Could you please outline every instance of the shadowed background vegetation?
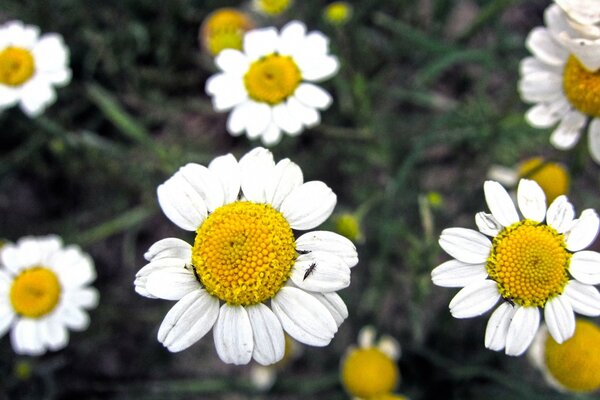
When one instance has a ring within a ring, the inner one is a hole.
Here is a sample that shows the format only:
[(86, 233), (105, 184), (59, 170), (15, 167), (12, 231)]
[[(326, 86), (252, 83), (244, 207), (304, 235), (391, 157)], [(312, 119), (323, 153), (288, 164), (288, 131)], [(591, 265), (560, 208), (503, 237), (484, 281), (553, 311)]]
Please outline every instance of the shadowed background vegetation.
[[(174, 302), (146, 299), (133, 292), (134, 274), (144, 265), (143, 252), (155, 241), (169, 236), (192, 240), (194, 234), (180, 230), (160, 212), (155, 187), (188, 161), (206, 164), (215, 156), (231, 152), (238, 157), (261, 143), (230, 137), (225, 130), (226, 113), (214, 113), (203, 83), (214, 71), (211, 60), (199, 51), (197, 33), (204, 16), (218, 7), (242, 5), (237, 1), (151, 0), (2, 0), (0, 22), (16, 19), (62, 35), (71, 52), (72, 83), (58, 91), (58, 101), (37, 119), (28, 119), (16, 107), (0, 113), (0, 235), (10, 241), (29, 234), (59, 233), (67, 243), (80, 244), (96, 261), (100, 306), (91, 312), (91, 327), (83, 333), (72, 332), (68, 348), (37, 358), (15, 356), (7, 337), (0, 339), (0, 398), (17, 399), (346, 399), (338, 377), (339, 359), (365, 323), (398, 339), (404, 351), (400, 363), (403, 380), (398, 391), (413, 399), (592, 399), (588, 397), (561, 395), (545, 387), (541, 375), (531, 368), (524, 357), (513, 358), (483, 348), (486, 319), (456, 320), (447, 312), (448, 301), (456, 291), (433, 287), (429, 271), (447, 258), (436, 243), (440, 230), (452, 226), (474, 227), (474, 213), (485, 209), (482, 185), (491, 164), (512, 165), (527, 157), (541, 155), (568, 165), (572, 175), (570, 197), (578, 210), (600, 207), (598, 168), (589, 158), (585, 139), (570, 153), (555, 151), (548, 142), (549, 132), (528, 127), (522, 116), (526, 108), (517, 95), (518, 63), (527, 53), (523, 41), (532, 27), (540, 25), (547, 1), (502, 0), (354, 1), (354, 17), (347, 26), (333, 28), (320, 15), (327, 1), (300, 0), (283, 18), (265, 22), (279, 26), (293, 18), (329, 35), (332, 52), (341, 58), (340, 74), (323, 85), (335, 96), (333, 106), (322, 114), (322, 124), (295, 138), (286, 137), (273, 150), (276, 160), (288, 157), (301, 166), (306, 180), (323, 180), (339, 195), (336, 213), (359, 213), (365, 241), (357, 245), (361, 263), (353, 270), (351, 287), (340, 292), (351, 313), (328, 348), (305, 348), (302, 356), (287, 366), (270, 392), (260, 394), (249, 382), (249, 368), (224, 365), (217, 357), (210, 334), (183, 353), (171, 354), (155, 339), (159, 324)], [(438, 208), (423, 200), (430, 191), (442, 196)], [(336, 229), (331, 219), (323, 229)]]

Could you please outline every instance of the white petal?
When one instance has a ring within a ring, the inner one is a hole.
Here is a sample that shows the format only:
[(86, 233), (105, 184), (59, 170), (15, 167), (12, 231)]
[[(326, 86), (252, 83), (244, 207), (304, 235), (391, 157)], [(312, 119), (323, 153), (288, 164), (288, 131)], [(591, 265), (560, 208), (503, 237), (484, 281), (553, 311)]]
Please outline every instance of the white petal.
[(486, 202), (495, 219), (504, 226), (508, 226), (520, 220), (516, 209), (507, 191), (498, 183), (494, 181), (486, 181), (484, 184), (484, 190)]
[(366, 349), (375, 346), (375, 340), (377, 332), (373, 326), (367, 325), (360, 329), (357, 342), (360, 348)]
[(570, 111), (571, 106), (567, 99), (563, 96), (549, 103), (541, 103), (534, 106), (528, 110), (525, 116), (528, 123), (533, 126), (539, 128), (549, 128), (553, 126), (565, 116)]
[(542, 222), (545, 218), (546, 212), (546, 198), (544, 192), (541, 188), (535, 181), (527, 179), (521, 179), (518, 188), (517, 196), (519, 208), (524, 218), (538, 222)]
[(224, 195), (224, 204), (228, 204), (237, 200), (239, 196), (241, 184), (241, 171), (238, 162), (232, 154), (228, 154), (223, 156), (217, 157), (210, 162), (208, 168), (217, 178), (221, 184)]
[(313, 107), (319, 109), (324, 109), (328, 108), (331, 104), (333, 99), (329, 93), (320, 87), (310, 83), (301, 83), (296, 89), (294, 93), (294, 97), (295, 97), (306, 106)]
[(152, 295), (158, 298), (169, 300), (179, 300), (189, 293), (199, 289), (200, 285), (195, 276), (191, 271), (186, 268), (182, 268), (179, 264), (175, 266), (163, 268), (154, 272), (147, 277), (145, 288)]
[(302, 123), (299, 116), (295, 115), (286, 103), (280, 103), (276, 105), (272, 108), (273, 116), (273, 120), (275, 124), (285, 132), (291, 135), (296, 135), (301, 132), (303, 128)]
[(239, 105), (245, 104), (249, 100), (247, 90), (241, 77), (233, 77), (229, 74), (221, 74), (223, 75), (218, 75), (213, 79), (208, 79), (206, 86), (206, 90), (209, 94), (214, 93), (212, 99), (213, 108), (219, 112), (229, 110)]
[(377, 348), (390, 358), (397, 361), (401, 355), (401, 349), (400, 345), (398, 341), (392, 337), (388, 335), (382, 335), (378, 343)]
[(296, 250), (301, 253), (316, 251), (322, 251), (334, 254), (343, 259), (350, 268), (354, 267), (358, 262), (358, 257), (356, 248), (350, 240), (343, 236), (333, 232), (327, 231), (311, 231), (300, 236), (296, 241)]
[(56, 100), (56, 94), (54, 89), (48, 81), (39, 75), (33, 78), (22, 87), (21, 91), (20, 108), (28, 116), (33, 118), (39, 116), (45, 109), (45, 108)]
[(169, 311), (163, 320), (158, 332), (158, 341), (164, 345), (170, 352), (179, 352), (189, 347), (198, 341), (211, 330), (217, 319), (219, 312), (219, 303), (218, 299), (212, 296), (205, 291), (200, 289), (189, 293), (176, 303)]
[(77, 288), (88, 284), (95, 280), (96, 274), (93, 261), (90, 256), (82, 251), (79, 246), (73, 245), (65, 246), (62, 250), (56, 252), (46, 260), (48, 266), (52, 268), (57, 273), (62, 285), (66, 288)]
[(159, 204), (163, 212), (171, 221), (184, 230), (195, 231), (202, 223), (207, 215), (207, 208), (201, 196), (195, 191), (193, 187), (178, 174), (176, 173), (164, 183), (158, 186), (157, 191)]
[(237, 50), (233, 49), (224, 49), (215, 57), (214, 61), (218, 68), (222, 70), (227, 73), (237, 75), (242, 75), (248, 70), (249, 66), (249, 61), (243, 53)]
[(57, 317), (68, 327), (73, 330), (78, 331), (82, 331), (88, 328), (90, 322), (88, 313), (82, 309), (74, 305), (64, 303), (59, 310), (57, 307)]
[(456, 259), (465, 263), (476, 264), (484, 263), (488, 259), (492, 244), (490, 240), (482, 234), (474, 230), (462, 228), (447, 228), (442, 231), (439, 239), (439, 243), (443, 250)]
[(243, 102), (233, 108), (228, 117), (226, 127), (228, 132), (233, 136), (238, 136), (242, 134), (246, 127), (250, 122), (253, 118), (252, 111), (254, 109), (253, 102)]
[(241, 365), (249, 363), (252, 357), (254, 345), (252, 328), (248, 313), (243, 306), (233, 306), (225, 303), (221, 307), (217, 320), (214, 326), (213, 334), (215, 346), (217, 353), (223, 362), (237, 365)]
[(273, 312), (265, 305), (260, 303), (246, 308), (251, 323), (254, 342), (254, 347), (252, 357), (257, 362), (262, 365), (268, 365), (273, 364), (279, 361), (283, 358), (285, 351), (285, 340), (283, 330), (279, 321)]
[(300, 46), (304, 42), (304, 38), (306, 33), (306, 26), (302, 22), (298, 21), (291, 21), (282, 28), (280, 33), (278, 47), (278, 53), (284, 55), (292, 55)]
[(600, 118), (594, 118), (591, 122), (588, 129), (588, 145), (591, 157), (598, 164), (600, 164)]
[(549, 331), (552, 336), (559, 344), (572, 337), (575, 331), (575, 318), (573, 309), (568, 299), (562, 296), (558, 296), (547, 302), (544, 308), (544, 318)]
[(340, 64), (337, 57), (329, 55), (310, 59), (310, 62), (304, 62), (299, 65), (303, 79), (307, 81), (320, 82), (328, 79), (334, 76), (339, 70)]
[(36, 320), (25, 318), (20, 318), (15, 324), (11, 332), (11, 341), (13, 349), (17, 354), (21, 354), (33, 356), (42, 355), (45, 351), (44, 344), (41, 337), (40, 338), (38, 323)]
[(267, 129), (272, 122), (272, 107), (265, 103), (260, 103), (253, 101), (248, 101), (248, 109), (246, 112), (252, 117), (246, 120), (246, 131), (249, 139), (255, 139), (261, 136)]
[(338, 328), (348, 316), (348, 311), (347, 307), (341, 297), (337, 293), (333, 292), (327, 293), (309, 293), (324, 305), (331, 314), (335, 321)]
[(272, 153), (267, 149), (259, 147), (247, 153), (241, 158), (239, 163), (241, 174), (241, 187), (244, 197), (251, 202), (262, 203), (266, 203), (265, 184), (265, 179), (272, 174), (275, 166)]
[(193, 190), (201, 197), (209, 212), (213, 211), (224, 204), (224, 197), (223, 188), (217, 176), (210, 170), (206, 167), (195, 163), (188, 163), (188, 164), (180, 168), (176, 174), (182, 177)]
[(350, 283), (350, 269), (346, 263), (339, 257), (333, 254), (325, 252), (315, 251), (310, 253), (300, 255), (297, 259), (293, 267), (291, 277), (292, 281), (300, 288), (308, 291), (317, 292), (333, 292), (348, 287)]
[(526, 47), (539, 59), (545, 63), (552, 65), (558, 66), (562, 65), (568, 56), (568, 52), (552, 39), (552, 37), (546, 28), (540, 27), (535, 27), (529, 34), (526, 40)]
[(539, 327), (540, 318), (540, 314), (537, 307), (517, 307), (509, 326), (506, 341), (506, 345), (505, 354), (513, 356), (518, 356), (525, 352), (533, 340)]
[(4, 335), (8, 330), (11, 326), (16, 316), (12, 308), (8, 302), (4, 302), (0, 301), (0, 337), (4, 336)]
[(337, 201), (337, 197), (327, 185), (320, 181), (309, 181), (295, 188), (285, 199), (282, 203), (280, 210), (293, 229), (302, 230), (312, 229), (325, 221), (332, 213)]
[(270, 27), (268, 28), (256, 29), (246, 33), (243, 40), (244, 41), (243, 45), (244, 51), (250, 61), (253, 61), (261, 57), (272, 53), (276, 50), (278, 43), (278, 34), (275, 28)]
[(36, 71), (51, 72), (68, 69), (69, 51), (60, 35), (53, 33), (49, 33), (42, 36), (32, 49), (33, 56), (36, 61)]
[(298, 288), (288, 287), (283, 287), (272, 300), (272, 307), (274, 312), (279, 319), (285, 331), (296, 340), (307, 345), (322, 347), (328, 345), (337, 331), (337, 325), (332, 315), (322, 303), (311, 295)]
[(572, 252), (575, 252), (585, 248), (592, 244), (596, 238), (600, 224), (600, 220), (594, 210), (590, 209), (587, 209), (582, 212), (580, 217), (576, 220), (569, 231), (565, 234), (567, 249)]
[(0, 110), (3, 108), (7, 108), (17, 104), (20, 96), (20, 92), (17, 88), (9, 87), (0, 84)]
[(573, 206), (564, 195), (559, 195), (548, 208), (546, 217), (547, 223), (559, 233), (564, 233), (571, 227), (575, 215), (575, 211)]
[(484, 234), (489, 236), (494, 237), (503, 229), (503, 226), (494, 218), (492, 214), (489, 214), (484, 212), (480, 212), (476, 214), (475, 219), (476, 224), (480, 232)]
[(575, 312), (586, 316), (595, 317), (600, 315), (600, 294), (594, 286), (586, 285), (573, 280), (570, 280), (565, 289), (564, 294), (569, 300)]
[(314, 108), (301, 103), (296, 97), (292, 96), (288, 98), (287, 103), (290, 112), (299, 118), (305, 127), (312, 127), (318, 125), (320, 122), (320, 115), (318, 111)]
[(526, 102), (532, 103), (539, 102), (546, 103), (557, 100), (560, 98), (564, 97), (562, 86), (562, 73), (560, 74), (555, 73), (552, 69), (548, 70), (545, 70), (533, 72), (523, 76), (518, 83), (518, 89), (522, 99)]
[(458, 292), (450, 302), (449, 306), (451, 314), (456, 318), (469, 318), (481, 315), (491, 309), (497, 302), (500, 296), (496, 282), (491, 280), (477, 281), (465, 287)]
[(43, 342), (49, 349), (54, 351), (59, 350), (63, 348), (67, 345), (69, 340), (69, 336), (68, 331), (58, 318), (49, 317), (44, 320), (43, 325), (43, 329), (40, 329), (40, 335)]
[(82, 308), (91, 309), (97, 307), (99, 299), (99, 291), (92, 287), (86, 287), (67, 291), (64, 293), (65, 301), (71, 303), (76, 306)]
[(587, 117), (578, 111), (572, 110), (565, 115), (556, 129), (551, 133), (550, 140), (551, 144), (556, 148), (560, 150), (568, 150), (574, 147), (581, 135), (581, 130), (586, 123)]
[(180, 239), (174, 238), (165, 238), (153, 244), (144, 255), (144, 258), (149, 262), (165, 258), (178, 258), (184, 260), (191, 260), (192, 246)]
[(600, 46), (600, 39), (596, 38), (592, 39), (592, 40), (581, 37), (573, 38), (566, 32), (562, 32), (559, 36), (559, 38), (563, 44), (567, 47), (588, 70), (595, 71), (600, 67), (600, 58), (599, 54)]
[(503, 302), (491, 315), (486, 328), (485, 337), (485, 347), (492, 350), (497, 351), (501, 350), (505, 348), (509, 325), (513, 316), (515, 311), (514, 307), (507, 302)]
[(436, 267), (431, 273), (432, 280), (435, 285), (445, 287), (464, 287), (472, 283), (484, 280), (487, 278), (488, 274), (484, 264), (469, 264), (456, 260), (450, 260)]
[(279, 209), (284, 199), (297, 187), (303, 183), (303, 175), (299, 166), (293, 162), (286, 158), (279, 161), (267, 179), (265, 190), (265, 199), (274, 209)]
[(596, 1), (597, 0), (555, 0), (556, 5), (557, 4), (572, 18), (583, 24), (597, 24), (600, 20), (600, 10)]
[(579, 251), (571, 257), (569, 271), (573, 277), (582, 283), (590, 285), (596, 285), (600, 284), (600, 253), (592, 251)]
[(146, 265), (137, 272), (134, 282), (135, 290), (140, 295), (150, 298), (158, 298), (147, 291), (146, 287), (148, 279), (152, 274), (165, 270), (167, 271), (172, 270), (187, 269), (191, 268), (191, 259), (185, 260), (178, 258), (160, 258), (153, 261)]
[(280, 128), (275, 122), (271, 122), (267, 127), (260, 135), (262, 143), (266, 146), (273, 146), (279, 143), (283, 135)]

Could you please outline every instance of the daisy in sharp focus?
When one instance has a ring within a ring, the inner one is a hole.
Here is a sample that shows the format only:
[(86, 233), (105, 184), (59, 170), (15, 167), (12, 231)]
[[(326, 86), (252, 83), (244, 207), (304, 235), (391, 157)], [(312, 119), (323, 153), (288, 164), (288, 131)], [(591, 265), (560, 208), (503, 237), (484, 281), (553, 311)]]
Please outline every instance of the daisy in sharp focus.
[(293, 136), (300, 134), (305, 128), (317, 125), (320, 121), (319, 111), (328, 108), (332, 102), (331, 94), (313, 83), (332, 77), (338, 71), (339, 65), (337, 58), (329, 54), (328, 40), (320, 31), (307, 33), (304, 23), (293, 21), (283, 27), (279, 35), (275, 28), (266, 28), (249, 31), (244, 37), (243, 51), (224, 49), (214, 60), (221, 72), (210, 77), (206, 83), (206, 92), (211, 95), (214, 108), (218, 111), (231, 110), (227, 122), (227, 129), (234, 137), (245, 132), (250, 139), (260, 138), (265, 145), (273, 145), (280, 142), (283, 132)]
[(142, 296), (178, 301), (165, 317), (158, 331), (158, 340), (173, 353), (186, 349), (212, 330), (217, 354), (225, 363), (246, 364), (252, 359), (263, 365), (272, 364), (282, 359), (284, 352), (284, 331), (297, 341), (312, 346), (327, 346), (347, 315), (347, 307), (336, 292), (350, 284), (350, 269), (359, 262), (353, 243), (340, 235), (325, 230), (305, 233), (296, 239), (293, 230), (307, 230), (317, 227), (330, 216), (336, 203), (336, 195), (321, 181), (304, 182), (301, 169), (287, 158), (275, 163), (271, 152), (263, 148), (255, 148), (238, 161), (231, 154), (215, 158), (208, 167), (188, 163), (157, 189), (159, 203), (166, 216), (182, 229), (197, 232), (193, 245), (176, 238), (163, 239), (151, 246), (145, 256), (149, 263), (136, 274), (135, 289)]
[(23, 237), (15, 244), (6, 244), (0, 251), (0, 337), (11, 329), (10, 337), (14, 351), (19, 354), (32, 355), (40, 355), (49, 350), (58, 350), (64, 348), (69, 340), (68, 328), (77, 331), (85, 330), (89, 324), (89, 317), (86, 310), (96, 307), (98, 300), (98, 291), (88, 285), (95, 280), (96, 275), (92, 259), (77, 246), (64, 246), (59, 237), (51, 235), (43, 237)]
[(486, 181), (484, 185), (485, 198), (491, 213), (479, 212), (474, 219), (480, 232), (463, 228), (444, 229), (439, 240), (440, 246), (455, 259), (445, 262), (432, 271), (432, 282), (438, 286), (462, 288), (450, 303), (450, 311), (455, 318), (471, 318), (485, 313), (501, 302), (488, 321), (485, 337), (485, 347), (497, 351), (504, 349), (507, 355), (521, 355), (530, 345), (539, 327), (541, 308), (550, 333), (557, 342), (562, 343), (573, 335), (575, 328), (575, 312), (588, 316), (600, 316), (600, 293), (593, 285), (600, 284), (600, 253), (582, 250), (595, 241), (600, 222), (595, 210), (587, 209), (576, 220), (574, 209), (565, 196), (558, 196), (547, 209), (544, 192), (534, 181), (522, 179), (517, 188), (517, 202), (524, 219), (521, 219), (507, 191), (496, 181)]
[(54, 86), (63, 86), (69, 83), (71, 78), (71, 71), (68, 66), (69, 60), (69, 52), (61, 36), (55, 33), (44, 34), (40, 38), (38, 26), (25, 25), (19, 21), (11, 21), (0, 26), (0, 111), (18, 104), (23, 112), (31, 117), (39, 116), (46, 107), (55, 101), (56, 97)]

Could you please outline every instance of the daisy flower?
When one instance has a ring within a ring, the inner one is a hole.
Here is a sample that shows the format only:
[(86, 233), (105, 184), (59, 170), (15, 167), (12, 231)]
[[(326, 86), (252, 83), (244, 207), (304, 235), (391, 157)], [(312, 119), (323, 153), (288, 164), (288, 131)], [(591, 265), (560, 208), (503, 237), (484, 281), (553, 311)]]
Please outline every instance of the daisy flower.
[(372, 326), (364, 326), (358, 334), (358, 347), (350, 346), (341, 362), (341, 381), (346, 391), (355, 399), (380, 399), (395, 398), (391, 393), (398, 384), (401, 377), (396, 363), (400, 356), (400, 347), (397, 341), (390, 336), (386, 335), (382, 336), (379, 341), (375, 342), (376, 332)]
[(252, 8), (257, 12), (263, 15), (272, 17), (277, 16), (282, 14), (290, 8), (293, 4), (293, 0), (252, 0)]
[[(591, 155), (595, 162), (600, 163), (600, 74), (597, 70), (600, 63), (593, 68), (588, 67), (583, 56), (574, 49), (587, 47), (566, 44), (565, 35), (577, 35), (567, 21), (567, 15), (556, 5), (551, 5), (545, 12), (546, 27), (537, 27), (532, 30), (525, 43), (534, 56), (525, 58), (520, 65), (521, 78), (518, 87), (522, 100), (535, 105), (526, 112), (526, 119), (533, 127), (548, 128), (558, 124), (551, 135), (550, 140), (554, 147), (564, 150), (573, 148), (580, 138), (581, 132), (587, 130), (589, 138), (588, 144)], [(600, 40), (599, 47), (593, 52), (600, 62)]]
[(168, 218), (182, 229), (197, 232), (192, 246), (177, 238), (163, 239), (151, 246), (145, 256), (149, 263), (136, 274), (135, 290), (146, 297), (178, 301), (165, 317), (158, 332), (158, 340), (173, 353), (184, 350), (200, 339), (212, 329), (217, 354), (225, 363), (246, 364), (252, 359), (263, 365), (272, 364), (282, 359), (284, 352), (284, 331), (297, 341), (312, 346), (326, 346), (331, 341), (339, 326), (347, 316), (347, 307), (336, 292), (350, 284), (350, 268), (358, 263), (356, 250), (352, 242), (340, 235), (326, 231), (307, 232), (296, 239), (292, 230), (307, 230), (317, 227), (330, 216), (336, 203), (336, 195), (321, 181), (304, 182), (301, 169), (287, 158), (275, 164), (272, 154), (264, 148), (255, 148), (238, 161), (231, 154), (215, 158), (207, 167), (192, 163), (183, 167), (157, 189), (159, 204)]
[(569, 16), (571, 18), (581, 24), (586, 25), (592, 25), (600, 23), (600, 6), (596, 0), (555, 0), (555, 3), (559, 5)]
[[(440, 246), (455, 259), (445, 262), (432, 271), (432, 281), (439, 286), (464, 288), (450, 301), (450, 312), (456, 318), (469, 318), (481, 315), (500, 303), (488, 321), (485, 337), (485, 347), (497, 351), (505, 349), (507, 355), (520, 355), (528, 348), (539, 327), (541, 307), (550, 334), (560, 344), (573, 335), (575, 328), (574, 312), (588, 316), (600, 316), (600, 293), (593, 285), (600, 284), (600, 253), (582, 250), (595, 241), (600, 221), (593, 209), (584, 210), (576, 220), (574, 209), (565, 196), (559, 196), (547, 209), (543, 190), (534, 181), (522, 179), (517, 188), (517, 202), (524, 219), (520, 218), (508, 192), (496, 181), (486, 181), (484, 185), (485, 198), (491, 213), (479, 212), (475, 218), (479, 231), (462, 228), (450, 228), (443, 231), (439, 240)], [(492, 236), (491, 242), (486, 236)]]
[(206, 92), (211, 95), (214, 108), (218, 111), (232, 110), (227, 121), (227, 130), (234, 136), (240, 135), (245, 131), (250, 139), (261, 138), (264, 145), (272, 145), (279, 142), (283, 132), (293, 136), (301, 133), (305, 127), (316, 126), (320, 121), (319, 111), (329, 107), (332, 101), (330, 94), (312, 82), (321, 81), (333, 76), (338, 70), (338, 61), (336, 57), (328, 54), (328, 40), (321, 32), (311, 32), (307, 34), (305, 25), (297, 20), (284, 25), (279, 35), (274, 27), (250, 31), (244, 36), (243, 51), (225, 49), (216, 57), (215, 62), (222, 72), (212, 76), (206, 82)]
[(78, 331), (85, 330), (89, 324), (89, 317), (86, 310), (96, 307), (98, 300), (98, 292), (92, 287), (87, 286), (96, 278), (93, 260), (77, 246), (71, 245), (65, 247), (59, 237), (51, 235), (43, 237), (23, 237), (15, 244), (6, 244), (0, 252), (0, 337), (11, 329), (10, 337), (14, 351), (19, 354), (40, 355), (49, 350), (60, 350), (68, 344), (69, 336), (67, 328)]
[(548, 384), (562, 392), (592, 392), (600, 389), (600, 348), (598, 344), (600, 340), (600, 328), (592, 322), (577, 318), (575, 333), (573, 337), (561, 344), (557, 343), (548, 333), (547, 329), (544, 325), (539, 331), (528, 353), (529, 359), (543, 374)]
[(19, 21), (11, 21), (0, 26), (0, 111), (18, 103), (23, 112), (31, 117), (39, 116), (46, 107), (55, 101), (56, 94), (53, 86), (63, 86), (69, 83), (71, 76), (71, 71), (68, 66), (69, 60), (69, 52), (61, 36), (55, 33), (45, 34), (40, 37), (38, 27), (26, 25)]
[(336, 1), (329, 4), (324, 8), (323, 12), (323, 16), (325, 20), (330, 24), (336, 26), (340, 26), (344, 25), (351, 19), (353, 12), (353, 8), (351, 4), (347, 2), (343, 1)]
[(254, 23), (249, 15), (233, 8), (220, 8), (209, 14), (204, 20), (200, 29), (200, 42), (202, 46), (211, 56), (215, 56), (224, 49), (229, 48), (241, 51), (244, 33), (254, 28)]

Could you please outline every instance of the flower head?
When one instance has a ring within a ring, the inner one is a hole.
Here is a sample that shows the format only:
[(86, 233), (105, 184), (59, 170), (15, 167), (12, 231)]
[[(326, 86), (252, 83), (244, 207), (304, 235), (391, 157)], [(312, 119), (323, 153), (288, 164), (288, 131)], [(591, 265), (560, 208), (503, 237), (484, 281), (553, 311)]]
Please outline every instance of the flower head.
[(281, 15), (290, 8), (293, 4), (293, 0), (252, 0), (252, 8), (259, 13), (270, 17), (277, 16)]
[(245, 32), (254, 28), (254, 23), (248, 15), (242, 12), (232, 8), (220, 8), (209, 14), (204, 20), (200, 29), (200, 41), (203, 48), (206, 49), (211, 56), (215, 56), (225, 49), (230, 49), (241, 50)]
[(375, 344), (376, 333), (373, 327), (367, 326), (359, 331), (358, 342), (359, 347), (351, 346), (347, 351), (341, 363), (341, 380), (344, 387), (349, 394), (357, 398), (366, 399), (388, 399), (400, 380), (400, 374), (396, 362), (400, 356), (400, 346), (392, 337), (385, 335)]
[(157, 189), (159, 203), (166, 216), (182, 229), (197, 232), (193, 245), (176, 238), (163, 239), (151, 246), (145, 256), (149, 263), (136, 274), (135, 290), (146, 297), (179, 300), (165, 318), (158, 332), (158, 340), (172, 352), (181, 351), (192, 345), (212, 329), (217, 354), (225, 363), (246, 364), (252, 359), (263, 365), (273, 364), (284, 356), (284, 330), (297, 341), (312, 346), (327, 346), (347, 314), (346, 306), (336, 292), (350, 284), (350, 268), (358, 263), (356, 248), (348, 239), (329, 231), (313, 231), (296, 238), (292, 230), (307, 230), (317, 227), (330, 216), (336, 203), (336, 195), (321, 181), (304, 182), (300, 167), (286, 158), (275, 164), (272, 154), (264, 148), (256, 148), (237, 161), (231, 154), (215, 158), (208, 167), (188, 163)]
[(290, 135), (298, 135), (307, 127), (316, 126), (320, 121), (319, 110), (326, 109), (332, 103), (330, 94), (311, 82), (324, 80), (334, 75), (338, 69), (337, 58), (328, 54), (328, 39), (319, 32), (306, 33), (306, 27), (301, 22), (293, 21), (284, 26), (279, 34), (274, 28), (267, 28), (250, 31), (244, 36), (243, 51), (228, 49), (224, 50), (216, 57), (215, 62), (222, 72), (210, 77), (206, 84), (206, 92), (211, 95), (214, 108), (219, 111), (232, 110), (227, 120), (227, 130), (234, 136), (240, 135), (245, 131), (250, 139), (261, 138), (264, 144), (271, 145), (280, 142), (282, 131)]
[[(494, 181), (487, 181), (484, 185), (485, 199), (492, 213), (479, 212), (474, 219), (480, 231), (462, 228), (450, 228), (443, 231), (439, 240), (440, 246), (455, 259), (445, 262), (432, 271), (432, 281), (439, 286), (462, 288), (450, 303), (450, 311), (455, 318), (469, 318), (483, 314), (501, 302), (490, 318), (486, 329), (485, 347), (497, 351), (504, 349), (507, 355), (520, 355), (527, 349), (536, 334), (540, 321), (540, 308), (543, 309), (545, 321), (552, 336), (558, 342), (562, 343), (573, 335), (575, 328), (574, 312), (589, 316), (600, 316), (600, 294), (593, 285), (600, 283), (600, 254), (592, 251), (581, 251), (595, 240), (600, 222), (595, 211), (587, 208), (576, 220), (574, 209), (565, 196), (558, 196), (547, 209), (543, 190), (534, 181), (522, 179), (518, 185), (517, 200), (523, 219), (519, 215), (509, 195), (501, 185)], [(486, 236), (492, 236), (492, 242)]]
[(89, 317), (85, 310), (94, 308), (98, 301), (98, 292), (93, 288), (88, 286), (96, 277), (93, 263), (89, 256), (73, 245), (64, 247), (60, 238), (55, 236), (23, 237), (15, 244), (6, 244), (0, 252), (0, 337), (11, 328), (11, 341), (15, 353), (30, 355), (41, 355), (48, 350), (60, 350), (68, 344), (69, 336), (67, 328), (80, 331), (86, 329), (89, 324)]
[(53, 86), (63, 86), (69, 83), (71, 76), (71, 71), (68, 66), (69, 58), (69, 52), (60, 35), (53, 33), (39, 36), (39, 30), (36, 26), (26, 25), (19, 21), (11, 21), (0, 26), (0, 110), (10, 107), (18, 103), (23, 112), (29, 116), (34, 117), (42, 113), (47, 106), (55, 101), (56, 94)]
[(347, 2), (343, 1), (335, 1), (335, 2), (328, 4), (325, 8), (323, 12), (323, 16), (326, 21), (332, 25), (340, 26), (345, 24), (351, 19), (353, 12), (353, 8), (351, 4)]

